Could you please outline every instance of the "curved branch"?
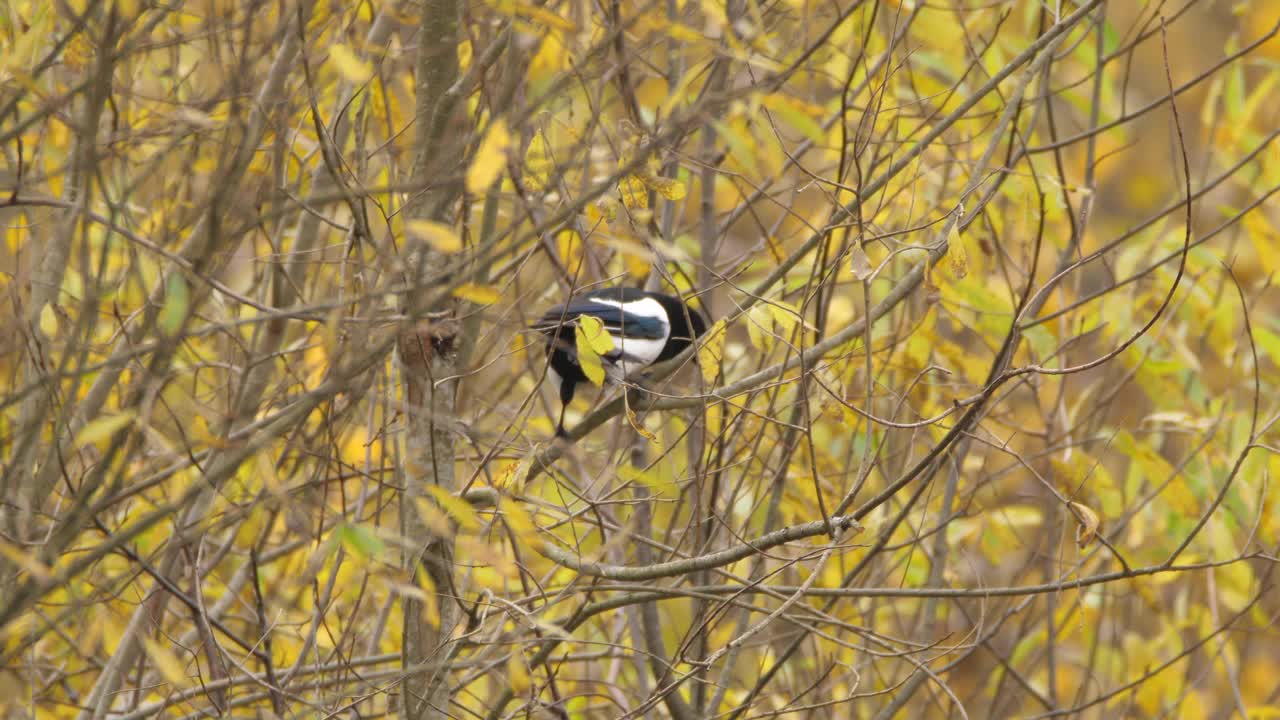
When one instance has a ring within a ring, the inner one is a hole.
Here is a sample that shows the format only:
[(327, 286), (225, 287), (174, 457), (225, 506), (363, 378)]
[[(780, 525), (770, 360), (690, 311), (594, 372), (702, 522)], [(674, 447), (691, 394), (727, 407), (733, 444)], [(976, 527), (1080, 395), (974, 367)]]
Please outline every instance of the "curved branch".
[[(559, 564), (582, 574), (614, 580), (631, 581), (649, 580), (680, 575), (724, 566), (778, 546), (797, 540), (827, 534), (828, 522), (820, 520), (786, 527), (727, 549), (699, 556), (639, 567), (635, 566), (615, 565), (586, 560), (564, 549), (548, 544), (535, 549), (543, 556)], [(861, 530), (861, 525), (850, 517), (831, 517), (831, 525), (838, 531)]]

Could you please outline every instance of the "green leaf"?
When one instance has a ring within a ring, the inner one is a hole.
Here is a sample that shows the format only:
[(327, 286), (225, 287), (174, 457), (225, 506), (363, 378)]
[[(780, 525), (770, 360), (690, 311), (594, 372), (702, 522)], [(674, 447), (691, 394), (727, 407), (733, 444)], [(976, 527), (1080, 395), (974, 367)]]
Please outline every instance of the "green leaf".
[(1111, 54), (1120, 46), (1121, 36), (1113, 22), (1109, 20), (1104, 20), (1103, 25), (1103, 52), (1107, 54)]
[(114, 415), (96, 418), (85, 425), (75, 436), (72, 446), (79, 447), (104, 440), (110, 437), (118, 430), (132, 423), (136, 417), (136, 412), (131, 411)]
[(1257, 347), (1275, 363), (1280, 364), (1280, 336), (1264, 327), (1258, 326), (1253, 328), (1254, 340)]
[(776, 113), (790, 125), (815, 143), (821, 145), (825, 140), (825, 133), (818, 122), (801, 108), (797, 102), (788, 97), (776, 93), (763, 97), (762, 104), (771, 111)]
[(379, 538), (366, 526), (354, 524), (342, 524), (336, 530), (337, 537), (343, 546), (358, 556), (365, 559), (380, 556), (385, 549), (385, 543)]
[(185, 279), (181, 273), (173, 272), (167, 277), (165, 298), (157, 322), (162, 333), (167, 336), (172, 337), (178, 332), (186, 318), (190, 303), (189, 288)]
[(731, 156), (745, 169), (754, 176), (757, 172), (754, 147), (751, 139), (728, 123), (724, 123), (712, 120), (713, 124), (721, 138), (725, 140), (729, 148)]
[(1228, 72), (1224, 98), (1228, 113), (1228, 117), (1233, 121), (1239, 121), (1244, 113), (1246, 89), (1244, 70), (1242, 63), (1235, 63)]

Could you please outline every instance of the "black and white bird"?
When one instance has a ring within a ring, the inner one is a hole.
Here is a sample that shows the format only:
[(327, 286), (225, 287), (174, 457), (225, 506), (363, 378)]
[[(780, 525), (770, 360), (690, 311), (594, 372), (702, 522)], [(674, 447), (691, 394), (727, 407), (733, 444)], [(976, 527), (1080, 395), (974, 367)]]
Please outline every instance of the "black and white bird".
[(600, 321), (612, 341), (613, 349), (601, 357), (607, 381), (614, 384), (630, 379), (651, 365), (675, 357), (707, 330), (706, 321), (701, 314), (677, 297), (630, 287), (618, 287), (590, 291), (547, 311), (532, 327), (546, 336), (546, 348), (549, 358), (549, 375), (563, 401), (556, 435), (564, 436), (564, 413), (575, 394), (576, 384), (589, 381), (577, 358), (576, 334), (581, 316), (590, 316)]

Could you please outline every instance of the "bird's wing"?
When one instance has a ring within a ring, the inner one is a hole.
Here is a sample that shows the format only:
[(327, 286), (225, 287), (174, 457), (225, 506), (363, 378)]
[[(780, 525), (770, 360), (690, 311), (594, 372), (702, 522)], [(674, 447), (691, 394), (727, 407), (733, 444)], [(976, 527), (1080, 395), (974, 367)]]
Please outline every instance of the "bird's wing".
[(661, 318), (629, 312), (625, 307), (600, 303), (587, 299), (572, 302), (552, 308), (531, 327), (548, 335), (553, 334), (556, 328), (563, 323), (567, 324), (584, 315), (588, 315), (600, 320), (606, 331), (618, 338), (642, 340), (665, 340), (668, 332), (667, 325)]

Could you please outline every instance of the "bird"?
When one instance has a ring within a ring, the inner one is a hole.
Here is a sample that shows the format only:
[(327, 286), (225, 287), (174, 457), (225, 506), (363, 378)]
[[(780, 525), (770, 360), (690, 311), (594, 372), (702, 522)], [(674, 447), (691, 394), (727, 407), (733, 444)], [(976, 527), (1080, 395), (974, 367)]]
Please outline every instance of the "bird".
[(590, 316), (600, 321), (612, 341), (613, 349), (601, 356), (607, 382), (615, 385), (631, 378), (652, 365), (675, 357), (708, 330), (704, 315), (676, 296), (632, 287), (609, 287), (584, 293), (548, 310), (530, 327), (545, 336), (549, 366), (548, 373), (562, 403), (556, 434), (559, 438), (567, 436), (564, 426), (565, 411), (574, 397), (577, 383), (589, 381), (578, 360), (576, 334), (580, 318)]

